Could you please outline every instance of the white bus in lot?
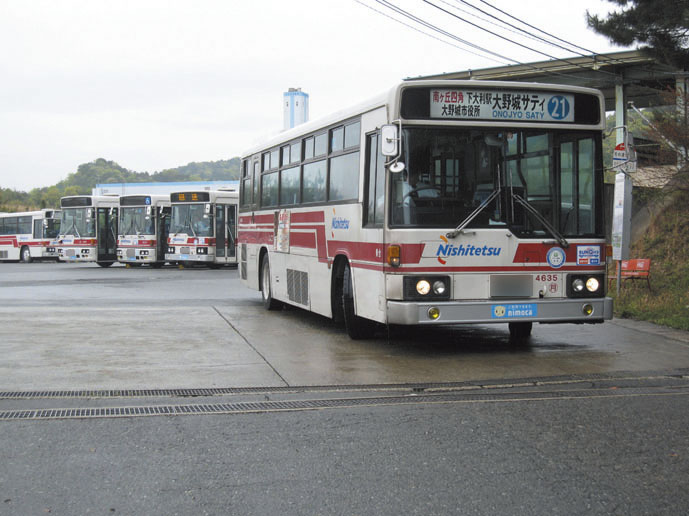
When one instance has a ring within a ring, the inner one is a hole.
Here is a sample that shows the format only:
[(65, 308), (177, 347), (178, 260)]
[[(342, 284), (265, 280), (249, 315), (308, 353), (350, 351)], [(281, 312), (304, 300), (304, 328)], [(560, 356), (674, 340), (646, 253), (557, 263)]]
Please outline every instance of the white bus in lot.
[(119, 226), (117, 244), (117, 259), (122, 263), (135, 266), (147, 264), (157, 267), (164, 265), (167, 246), (168, 228), (171, 208), (169, 195), (125, 195), (119, 197)]
[(409, 81), (366, 103), (320, 121), (308, 122), (250, 149), (242, 158), (239, 231), (240, 278), (248, 287), (261, 290), (266, 308), (273, 309), (287, 303), (343, 321), (351, 338), (369, 338), (377, 324), (434, 325), (466, 323), (508, 323), (512, 338), (529, 337), (533, 323), (599, 323), (612, 317), (612, 300), (605, 296), (605, 245), (601, 140), (605, 122), (603, 96), (596, 90), (557, 85), (477, 81)]
[(213, 191), (181, 192), (171, 194), (170, 199), (172, 207), (166, 256), (166, 261), (184, 264), (204, 264), (215, 267), (220, 265), (237, 263), (237, 252), (236, 247), (238, 192), (232, 188)]
[(62, 211), (59, 234), (55, 241), (60, 261), (71, 262), (94, 262), (103, 267), (108, 267), (116, 261), (117, 229), (117, 223), (119, 200), (118, 196), (102, 196), (81, 195), (62, 197), (61, 202)]
[(38, 211), (7, 213), (0, 213), (0, 260), (4, 261), (17, 260), (28, 263), (36, 259), (52, 259), (57, 260), (58, 255), (52, 243), (58, 233), (60, 218), (60, 210), (43, 209)]

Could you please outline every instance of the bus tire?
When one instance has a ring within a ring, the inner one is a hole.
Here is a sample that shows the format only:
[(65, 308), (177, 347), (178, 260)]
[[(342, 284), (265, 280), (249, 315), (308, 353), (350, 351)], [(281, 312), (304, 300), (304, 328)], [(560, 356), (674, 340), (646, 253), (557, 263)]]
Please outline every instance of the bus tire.
[(515, 322), (513, 323), (509, 323), (510, 340), (517, 342), (522, 341), (529, 338), (531, 335), (533, 323), (531, 322)]
[(351, 276), (351, 269), (349, 264), (345, 264), (343, 271), (342, 304), (344, 315), (345, 328), (349, 337), (354, 340), (369, 339), (373, 337), (376, 327), (376, 322), (356, 315), (354, 305), (353, 286)]
[(261, 291), (264, 309), (272, 311), (281, 309), (283, 307), (283, 303), (274, 299), (272, 295), (270, 268), (268, 256), (266, 254), (263, 258), (261, 264)]
[(97, 261), (97, 264), (101, 267), (105, 267), (103, 268), (109, 267), (114, 263), (110, 261), (109, 262), (103, 261)]
[(32, 259), (30, 250), (28, 246), (23, 246), (20, 251), (20, 259), (22, 263), (31, 263)]

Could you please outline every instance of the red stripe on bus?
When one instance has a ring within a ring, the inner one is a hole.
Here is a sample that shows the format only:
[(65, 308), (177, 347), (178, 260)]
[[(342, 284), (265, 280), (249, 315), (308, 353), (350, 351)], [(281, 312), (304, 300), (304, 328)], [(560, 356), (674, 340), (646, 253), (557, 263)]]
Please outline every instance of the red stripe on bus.
[(325, 220), (325, 216), (323, 211), (316, 211), (312, 212), (292, 212), (290, 218), (291, 223), (316, 223), (321, 222), (322, 224)]
[[(549, 250), (555, 247), (559, 247), (559, 244), (527, 243), (520, 243), (515, 253), (513, 263), (547, 263), (546, 256)], [(603, 244), (600, 242), (593, 243), (582, 243), (572, 244), (566, 249), (564, 249), (566, 257), (566, 262), (577, 263), (577, 246), (598, 246), (602, 248)], [(601, 250), (601, 260), (603, 255)]]

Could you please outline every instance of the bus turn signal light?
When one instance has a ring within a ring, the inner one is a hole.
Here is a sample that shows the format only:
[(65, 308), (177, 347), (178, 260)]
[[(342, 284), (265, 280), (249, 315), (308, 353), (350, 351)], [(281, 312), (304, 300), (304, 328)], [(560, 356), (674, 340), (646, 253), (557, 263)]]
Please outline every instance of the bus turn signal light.
[(387, 251), (387, 260), (389, 265), (393, 267), (399, 267), (401, 263), (400, 257), (401, 255), (401, 249), (399, 245), (389, 245)]

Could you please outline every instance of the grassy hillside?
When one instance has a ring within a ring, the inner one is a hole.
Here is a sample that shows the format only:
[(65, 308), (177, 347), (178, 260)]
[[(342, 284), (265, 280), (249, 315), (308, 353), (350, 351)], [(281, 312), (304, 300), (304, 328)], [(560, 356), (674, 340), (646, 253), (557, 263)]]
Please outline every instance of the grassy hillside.
[[(627, 281), (621, 290), (620, 297), (615, 300), (615, 316), (643, 320), (679, 329), (689, 330), (689, 193), (679, 191), (668, 208), (656, 216), (645, 235), (632, 246), (630, 258), (651, 258), (651, 293), (644, 282)], [(615, 298), (616, 289), (614, 283), (609, 294)]]

